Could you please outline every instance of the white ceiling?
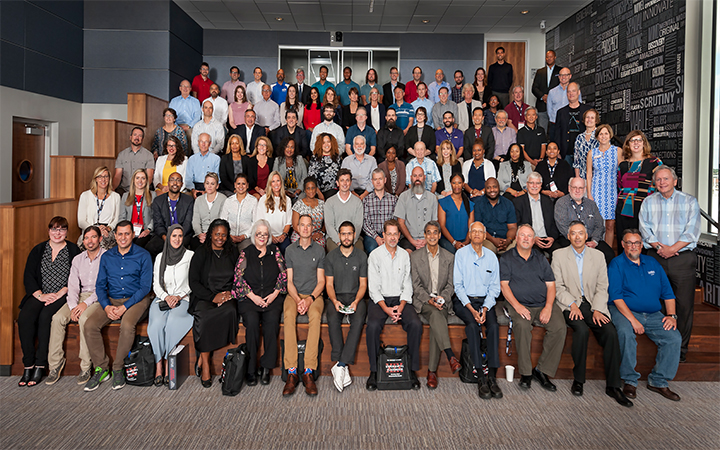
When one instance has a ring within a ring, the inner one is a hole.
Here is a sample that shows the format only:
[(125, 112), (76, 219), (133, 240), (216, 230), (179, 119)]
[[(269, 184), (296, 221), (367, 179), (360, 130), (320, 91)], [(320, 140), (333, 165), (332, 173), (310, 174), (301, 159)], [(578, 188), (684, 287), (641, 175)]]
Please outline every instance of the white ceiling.
[[(542, 20), (546, 21), (546, 29), (550, 30), (593, 0), (174, 0), (178, 5), (204, 29), (300, 31), (387, 32), (453, 33), (510, 33), (538, 29)], [(374, 9), (370, 13), (371, 3)]]

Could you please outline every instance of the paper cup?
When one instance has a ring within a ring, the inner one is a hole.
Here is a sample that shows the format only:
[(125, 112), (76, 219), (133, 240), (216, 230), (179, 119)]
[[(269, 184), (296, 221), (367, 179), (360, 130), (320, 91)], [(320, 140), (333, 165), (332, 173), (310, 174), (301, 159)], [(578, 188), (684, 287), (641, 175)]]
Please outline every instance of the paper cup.
[(515, 367), (511, 365), (506, 365), (505, 368), (505, 373), (506, 379), (508, 382), (512, 382), (513, 380)]

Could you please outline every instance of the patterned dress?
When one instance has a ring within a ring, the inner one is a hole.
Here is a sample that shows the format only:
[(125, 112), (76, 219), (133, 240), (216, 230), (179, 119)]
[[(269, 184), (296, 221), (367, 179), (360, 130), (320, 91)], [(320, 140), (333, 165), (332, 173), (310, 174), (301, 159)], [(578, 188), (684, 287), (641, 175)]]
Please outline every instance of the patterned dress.
[(574, 147), (574, 156), (573, 169), (579, 169), (579, 174), (581, 178), (586, 179), (587, 177), (587, 170), (586, 166), (587, 162), (587, 153), (591, 150), (599, 147), (599, 143), (595, 137), (595, 129), (591, 134), (591, 138), (588, 142), (585, 138), (584, 132), (577, 136)]
[(334, 161), (331, 156), (323, 156), (318, 159), (315, 155), (311, 158), (309, 170), (308, 174), (315, 177), (318, 181), (318, 187), (321, 192), (326, 192), (336, 188), (336, 183), (337, 173), (340, 168), (341, 160), (340, 156), (338, 156)]
[(628, 217), (632, 217), (637, 219), (642, 201), (656, 190), (652, 182), (652, 177), (657, 168), (663, 164), (660, 159), (652, 156), (643, 160), (634, 162), (626, 161), (621, 162), (618, 169), (618, 185), (619, 193), (618, 197), (617, 214)]
[(592, 169), (593, 173), (592, 180), (592, 196), (604, 220), (615, 220), (615, 210), (618, 196), (617, 189), (618, 147), (611, 145), (607, 151), (601, 152), (598, 147), (592, 148)]
[[(320, 232), (323, 236), (315, 241), (324, 248), (326, 244), (325, 234), (322, 231), (324, 220), (324, 201), (320, 199), (317, 199), (318, 203), (316, 207), (312, 208), (305, 204), (303, 200), (297, 201), (292, 210), (300, 215), (309, 215), (312, 219), (312, 233)], [(300, 238), (299, 234), (293, 230), (291, 237), (291, 242), (294, 243)]]

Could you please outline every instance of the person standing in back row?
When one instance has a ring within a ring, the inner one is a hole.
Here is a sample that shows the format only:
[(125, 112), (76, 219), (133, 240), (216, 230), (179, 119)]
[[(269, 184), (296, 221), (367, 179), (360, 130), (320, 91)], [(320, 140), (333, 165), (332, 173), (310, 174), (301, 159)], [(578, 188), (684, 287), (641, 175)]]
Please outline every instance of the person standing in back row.
[(488, 85), (491, 89), (493, 93), (501, 103), (501, 106), (504, 107), (509, 104), (509, 91), (513, 83), (513, 68), (511, 64), (505, 61), (505, 51), (504, 47), (500, 46), (495, 49), (495, 54), (497, 61), (489, 66), (488, 71)]

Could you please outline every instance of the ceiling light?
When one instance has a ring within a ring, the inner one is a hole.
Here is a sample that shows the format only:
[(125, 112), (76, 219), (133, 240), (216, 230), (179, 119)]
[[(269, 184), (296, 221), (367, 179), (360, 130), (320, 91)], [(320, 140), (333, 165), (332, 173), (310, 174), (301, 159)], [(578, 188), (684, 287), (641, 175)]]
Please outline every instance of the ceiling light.
[(275, 20), (278, 21), (283, 21), (283, 18), (281, 17), (276, 17)]
[(427, 19), (423, 20), (422, 21), (423, 24), (427, 24), (431, 21)]
[(527, 10), (523, 10), (522, 12), (521, 10), (521, 14), (525, 15), (529, 13), (529, 11)]

